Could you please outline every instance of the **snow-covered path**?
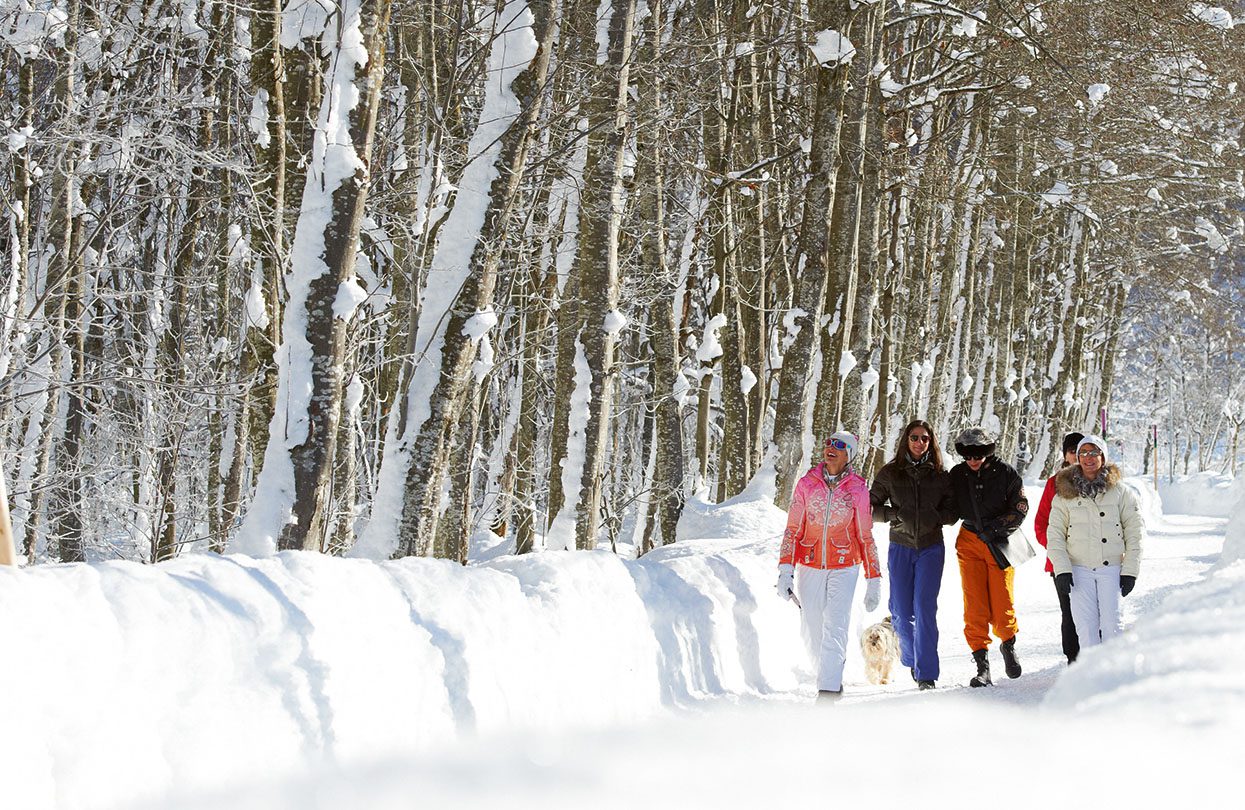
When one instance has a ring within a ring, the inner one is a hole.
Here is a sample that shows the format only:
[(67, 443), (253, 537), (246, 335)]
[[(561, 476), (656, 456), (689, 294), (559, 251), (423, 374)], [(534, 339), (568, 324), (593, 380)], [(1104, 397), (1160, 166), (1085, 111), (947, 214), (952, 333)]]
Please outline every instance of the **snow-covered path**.
[[(1025, 673), (1013, 682), (1003, 674), (996, 638), (991, 642), (990, 657), (995, 688), (980, 691), (980, 699), (1015, 705), (1038, 705), (1065, 667), (1060, 638), (1060, 614), (1051, 577), (1043, 571), (1044, 556), (1038, 546), (1038, 557), (1017, 569), (1015, 580), (1017, 613), (1020, 626), (1017, 647)], [(1141, 616), (1156, 609), (1172, 590), (1200, 580), (1217, 560), (1223, 545), (1223, 519), (1194, 516), (1153, 514), (1149, 518), (1142, 574), (1133, 593), (1122, 601), (1125, 627), (1130, 627)], [(939, 650), (942, 673), (940, 688), (966, 684), (976, 670), (962, 632), (963, 603), (960, 577), (954, 551), (955, 530), (947, 529), (947, 559), (939, 602)], [(901, 671), (895, 685), (880, 696), (894, 700), (912, 692), (912, 681)], [(876, 701), (880, 690), (856, 683), (856, 698), (850, 698), (852, 689), (845, 690), (845, 700)], [(1041, 490), (1029, 488), (1030, 504), (1036, 504)], [(1023, 530), (1032, 538), (1032, 517)], [(879, 551), (885, 560), (885, 540), (879, 540)], [(885, 614), (885, 602), (878, 612)]]
[[(1051, 581), (1036, 559), (1016, 573), (1024, 677), (985, 689), (966, 688), (972, 666), (962, 634), (959, 573), (950, 547), (940, 602), (941, 689), (919, 694), (903, 672), (888, 688), (865, 684), (858, 652), (849, 650), (845, 700), (831, 708), (814, 707), (793, 606), (773, 595), (778, 512), (762, 497), (688, 508), (686, 539), (632, 562), (606, 552), (569, 552), (500, 558), (468, 568), (430, 559), (376, 563), (291, 553), (267, 559), (188, 557), (158, 567), (121, 563), (0, 571), (0, 632), (10, 651), (0, 670), (0, 693), (10, 697), (0, 725), (0, 759), (20, 810), (339, 810), (423, 807), (756, 807), (874, 802), (948, 808), (995, 801), (1011, 808), (1102, 802), (1110, 806), (1223, 805), (1222, 792), (1235, 772), (1245, 717), (1245, 564), (1240, 521), (1233, 524), (1233, 565), (1215, 566), (1225, 541), (1223, 519), (1161, 515), (1151, 489), (1144, 493), (1148, 540), (1137, 590), (1124, 602), (1127, 634), (1066, 667), (1059, 647), (1058, 612)], [(854, 620), (853, 632), (886, 614), (883, 608)]]
[[(1050, 580), (1035, 560), (1018, 571), (1018, 605), (1025, 641), (1025, 675), (986, 690), (950, 686), (965, 683), (971, 670), (962, 635), (945, 631), (940, 646), (948, 688), (921, 694), (902, 678), (888, 690), (853, 683), (837, 707), (810, 706), (812, 690), (802, 689), (742, 699), (708, 699), (659, 719), (595, 730), (516, 732), (462, 740), (427, 755), (376, 762), (364, 768), (324, 768), (314, 775), (176, 799), (171, 803), (135, 805), (133, 809), (335, 810), (356, 807), (384, 810), (412, 807), (619, 808), (763, 808), (788, 806), (961, 808), (976, 805), (1030, 808), (1101, 806), (1133, 808), (1229, 807), (1240, 801), (1235, 774), (1242, 726), (1241, 690), (1225, 683), (1242, 656), (1222, 662), (1222, 673), (1189, 671), (1190, 679), (1216, 678), (1209, 699), (1222, 710), (1222, 722), (1181, 722), (1162, 710), (1169, 689), (1124, 684), (1117, 692), (1133, 694), (1103, 708), (1079, 706), (1093, 690), (1071, 683), (1061, 700), (1043, 702), (1064, 671), (1108, 688), (1120, 684), (1094, 650), (1069, 671), (1059, 649), (1058, 612)], [(1164, 611), (1172, 594), (1209, 607), (1205, 592), (1227, 588), (1237, 594), (1225, 619), (1240, 640), (1245, 572), (1241, 565), (1207, 578), (1223, 544), (1222, 519), (1172, 516), (1151, 522), (1143, 577), (1126, 604), (1126, 627), (1180, 622)], [(958, 571), (948, 565), (939, 619), (947, 630), (959, 627)], [(1125, 643), (1157, 657), (1145, 634), (1131, 632)], [(1205, 650), (1208, 642), (1194, 625), (1185, 637)], [(610, 700), (608, 684), (602, 686), (602, 700)], [(1211, 644), (1222, 636), (1210, 627)]]

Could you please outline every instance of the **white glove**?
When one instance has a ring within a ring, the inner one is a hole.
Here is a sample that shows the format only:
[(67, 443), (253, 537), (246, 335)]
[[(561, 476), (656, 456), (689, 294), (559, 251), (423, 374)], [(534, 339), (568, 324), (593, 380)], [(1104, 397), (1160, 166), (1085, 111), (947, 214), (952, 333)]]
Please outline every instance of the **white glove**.
[(864, 601), (865, 612), (872, 612), (878, 607), (880, 600), (880, 591), (881, 577), (867, 579)]
[(783, 564), (779, 566), (779, 574), (776, 586), (776, 590), (779, 596), (784, 599), (792, 599), (794, 596), (794, 566), (790, 564)]

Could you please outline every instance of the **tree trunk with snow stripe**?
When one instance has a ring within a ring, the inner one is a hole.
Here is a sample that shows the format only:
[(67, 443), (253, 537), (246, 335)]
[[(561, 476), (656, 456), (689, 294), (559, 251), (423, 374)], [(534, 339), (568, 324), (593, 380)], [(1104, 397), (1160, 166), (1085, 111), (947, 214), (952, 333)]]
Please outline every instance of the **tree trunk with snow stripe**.
[[(794, 335), (784, 355), (776, 402), (773, 442), (776, 447), (776, 502), (782, 509), (787, 507), (804, 458), (805, 410), (813, 368), (813, 360), (830, 270), (826, 263), (829, 237), (829, 222), (835, 205), (839, 142), (843, 119), (843, 103), (847, 70), (841, 62), (817, 68), (808, 181), (804, 191), (802, 219), (798, 236), (796, 287), (792, 310), (788, 315)], [(825, 0), (811, 4), (810, 13), (816, 27), (840, 29), (850, 17), (849, 3), (844, 0)]]
[(881, 162), (883, 154), (882, 121), (882, 101), (874, 68), (882, 55), (882, 43), (885, 20), (885, 5), (878, 4), (862, 9), (861, 26), (862, 41), (856, 44), (860, 52), (854, 61), (852, 83), (860, 102), (855, 130), (855, 147), (859, 152), (856, 182), (859, 186), (854, 240), (856, 245), (850, 264), (854, 278), (847, 288), (853, 292), (849, 301), (853, 316), (851, 329), (844, 328), (842, 339), (856, 359), (856, 366), (842, 381), (840, 421), (843, 428), (860, 436), (862, 453), (857, 467), (863, 472), (869, 472), (867, 450), (872, 443), (871, 428), (874, 418), (874, 408), (869, 407), (871, 380), (877, 373), (872, 356), (875, 348), (874, 327), (878, 297), (878, 238), (881, 212), (885, 206), (885, 198), (881, 194)]
[[(401, 405), (408, 415), (402, 446), (387, 452), (384, 462), (398, 489), (398, 556), (428, 555), (436, 538), (442, 488), (455, 428), (466, 407), (478, 342), (496, 321), (493, 305), (506, 230), (518, 199), (528, 153), (532, 143), (542, 94), (533, 91), (543, 85), (548, 65), (548, 46), (535, 47), (527, 3), (513, 0), (496, 4), (489, 59), (490, 73), (480, 127), (472, 139), (473, 163), (468, 166), (446, 229), (435, 252), (418, 328), (416, 364)], [(518, 80), (530, 70), (529, 85)]]
[(369, 185), (368, 168), (384, 66), (384, 48), (389, 16), (389, 0), (349, 0), (337, 9), (338, 18), (325, 20), (324, 32), (332, 52), (299, 219), (291, 252), (291, 269), (285, 283), (289, 294), (280, 353), (279, 395), (256, 495), (240, 539), (244, 550), (297, 549), (322, 551), (331, 527), (331, 483), (334, 470), (342, 399), (345, 329), (361, 292), (354, 277), (359, 232)]
[(249, 78), (253, 93), (249, 122), (258, 177), (251, 191), (249, 243), (253, 264), (244, 312), (235, 430), (235, 454), (225, 478), (222, 523), (231, 531), (249, 482), (241, 480), (250, 462), (257, 471), (262, 465), (268, 439), (268, 430), (275, 407), (278, 383), (274, 352), (281, 341), (281, 278), (287, 260), (286, 208), (287, 178), (286, 75), (280, 37), (282, 0), (266, 0), (251, 13), (252, 53)]

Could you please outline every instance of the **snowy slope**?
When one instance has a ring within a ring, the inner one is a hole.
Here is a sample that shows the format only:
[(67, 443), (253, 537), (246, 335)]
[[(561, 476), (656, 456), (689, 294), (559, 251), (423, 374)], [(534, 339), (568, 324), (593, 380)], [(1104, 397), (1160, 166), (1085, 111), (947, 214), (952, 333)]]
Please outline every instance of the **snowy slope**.
[[(155, 567), (120, 563), (0, 570), (0, 628), (7, 652), (0, 685), (9, 699), (0, 733), (0, 754), (20, 808), (301, 808), (487, 806), (706, 806), (755, 807), (833, 793), (835, 800), (869, 801), (877, 789), (887, 792), (883, 805), (913, 802), (958, 808), (979, 786), (991, 802), (1017, 762), (1025, 769), (1013, 797), (1020, 807), (1050, 806), (1051, 769), (1078, 762), (1060, 788), (1068, 801), (1145, 797), (1144, 807), (1213, 798), (1245, 725), (1240, 674), (1245, 643), (1245, 562), (1213, 569), (1223, 542), (1223, 520), (1157, 514), (1155, 493), (1147, 490), (1149, 540), (1138, 590), (1124, 603), (1130, 632), (1067, 669), (1061, 663), (1053, 589), (1036, 561), (1016, 574), (1025, 676), (984, 691), (963, 689), (972, 666), (960, 630), (959, 576), (950, 552), (940, 602), (942, 690), (917, 696), (910, 681), (880, 688), (865, 684), (854, 648), (847, 669), (848, 697), (831, 715), (805, 706), (811, 695), (793, 607), (772, 594), (780, 513), (760, 497), (692, 509), (680, 543), (631, 562), (603, 552), (504, 557), (469, 569), (429, 559), (378, 563), (288, 552), (269, 559), (193, 556)], [(1245, 542), (1245, 524), (1233, 520), (1228, 558)], [(885, 613), (853, 617), (854, 631)]]

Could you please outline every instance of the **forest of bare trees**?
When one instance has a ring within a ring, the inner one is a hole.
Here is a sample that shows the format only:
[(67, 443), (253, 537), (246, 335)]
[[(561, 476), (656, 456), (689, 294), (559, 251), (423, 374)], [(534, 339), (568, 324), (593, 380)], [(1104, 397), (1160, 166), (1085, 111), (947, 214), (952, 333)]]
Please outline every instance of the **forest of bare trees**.
[(187, 550), (306, 549), (374, 557), (429, 555), (466, 562), (472, 536), (491, 530), (518, 551), (671, 543), (685, 498), (727, 499), (772, 468), (781, 507), (816, 438), (842, 427), (863, 436), (866, 473), (882, 461), (904, 421), (921, 415), (942, 434), (978, 422), (999, 431), (1000, 454), (1034, 476), (1052, 467), (1063, 431), (1101, 425), (1147, 452), (1158, 424), (1166, 472), (1235, 467), (1245, 415), (1244, 288), (1234, 246), (1245, 234), (1244, 66), (1243, 3), (956, 0), (271, 0), (0, 0), (0, 314), (0, 448), (19, 554), (29, 562), (169, 558)]

